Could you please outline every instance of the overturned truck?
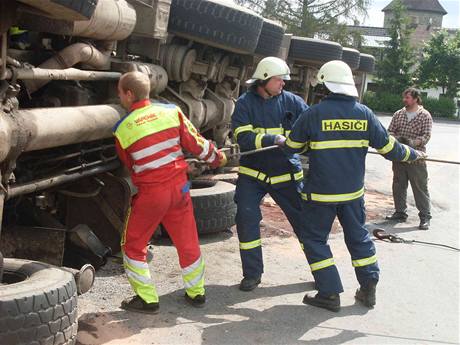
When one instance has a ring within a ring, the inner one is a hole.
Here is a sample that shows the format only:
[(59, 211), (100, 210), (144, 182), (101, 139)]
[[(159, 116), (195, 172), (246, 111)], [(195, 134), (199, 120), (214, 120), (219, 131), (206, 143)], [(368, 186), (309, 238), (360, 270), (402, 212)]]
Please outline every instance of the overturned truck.
[[(235, 100), (244, 88), (244, 82), (260, 58), (272, 55), (285, 58), (291, 66), (293, 80), (286, 86), (310, 103), (315, 101), (314, 73), (323, 62), (343, 58), (355, 71), (362, 94), (366, 76), (373, 68), (373, 57), (343, 48), (336, 43), (287, 35), (281, 25), (235, 5), (230, 1), (202, 0), (38, 0), (5, 0), (0, 2), (0, 251), (6, 259), (0, 258), (0, 342), (7, 344), (74, 344), (77, 332), (77, 295), (89, 290), (94, 280), (94, 268), (104, 264), (108, 256), (120, 251), (119, 240), (131, 196), (136, 192), (117, 158), (112, 137), (112, 127), (126, 113), (118, 103), (116, 84), (122, 73), (137, 70), (149, 76), (153, 98), (177, 104), (204, 136), (232, 151), (230, 122)], [(192, 197), (199, 233), (208, 233), (225, 230), (234, 224), (235, 206), (233, 202), (234, 185), (217, 180), (201, 178), (193, 182)], [(191, 171), (195, 175), (216, 174), (190, 158)]]

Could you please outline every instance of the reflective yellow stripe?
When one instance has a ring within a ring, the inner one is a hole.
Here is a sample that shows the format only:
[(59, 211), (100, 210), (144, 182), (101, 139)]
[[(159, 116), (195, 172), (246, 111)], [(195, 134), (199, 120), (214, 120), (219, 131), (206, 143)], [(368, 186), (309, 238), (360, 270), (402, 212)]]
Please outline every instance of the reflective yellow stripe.
[(300, 171), (296, 173), (295, 172), (294, 177), (295, 181), (298, 181), (303, 179), (304, 175), (303, 176), (303, 171)]
[(249, 242), (240, 242), (239, 246), (241, 250), (248, 250), (262, 246), (261, 245), (261, 239), (259, 239)]
[(256, 149), (258, 149), (262, 148), (262, 140), (264, 136), (264, 134), (257, 134), (255, 140), (255, 145)]
[(311, 264), (310, 263), (311, 270), (312, 272), (329, 267), (335, 265), (333, 257), (328, 259), (324, 260)]
[(234, 130), (234, 136), (236, 141), (238, 135), (243, 132), (249, 131), (253, 131), (253, 126), (251, 125), (247, 125), (238, 127)]
[(276, 135), (280, 134), (280, 135), (284, 134), (284, 129), (279, 127), (277, 128), (254, 128), (254, 132), (256, 133), (267, 134)]
[(291, 174), (283, 174), (278, 176), (270, 177), (270, 180), (271, 184), (275, 184), (280, 183), (291, 181)]
[(409, 147), (406, 145), (404, 145), (404, 147), (406, 151), (405, 157), (404, 157), (402, 161), (407, 161), (409, 159), (410, 155), (411, 152)]
[(301, 198), (306, 201), (308, 201), (308, 195), (305, 193), (299, 193), (301, 194)]
[(205, 139), (201, 136), (196, 128), (189, 119), (185, 116), (181, 114), (182, 119), (188, 130), (190, 134), (194, 137), (196, 141), (203, 150), (204, 148), (206, 139)]
[(377, 262), (377, 258), (376, 255), (373, 255), (373, 256), (366, 258), (354, 260), (352, 260), (352, 263), (353, 267), (361, 267), (373, 264)]
[(395, 138), (394, 137), (390, 135), (388, 143), (383, 147), (381, 149), (377, 149), (378, 153), (382, 154), (386, 154), (391, 151), (394, 147), (395, 142)]
[(342, 194), (321, 194), (311, 193), (311, 200), (321, 202), (340, 202), (353, 200), (358, 198), (364, 195), (364, 186), (363, 188), (357, 191), (352, 193)]
[(253, 177), (258, 179), (262, 181), (264, 181), (266, 177), (266, 174), (263, 173), (253, 169), (242, 166), (240, 166), (239, 169), (239, 173)]
[(309, 145), (312, 150), (330, 149), (345, 148), (359, 148), (368, 147), (369, 145), (369, 141), (367, 140), (331, 140), (333, 141), (328, 141), (310, 142)]
[(304, 250), (304, 245), (301, 241), (300, 243), (299, 241), (301, 249)]
[(303, 171), (300, 171), (292, 175), (293, 174), (287, 174), (280, 175), (278, 176), (270, 177), (270, 183), (273, 184), (281, 183), (290, 181), (292, 180), (292, 176), (294, 176), (294, 180), (297, 181), (303, 179)]
[(285, 135), (286, 137), (290, 135), (291, 131), (292, 130), (285, 130)]
[(286, 142), (286, 145), (291, 148), (296, 149), (300, 149), (304, 147), (305, 145), (305, 143), (298, 142), (291, 140), (291, 138), (289, 137)]
[(11, 27), (9, 31), (10, 33), (10, 35), (19, 35), (23, 33), (27, 32), (27, 30), (20, 29), (19, 27), (15, 26), (13, 27)]

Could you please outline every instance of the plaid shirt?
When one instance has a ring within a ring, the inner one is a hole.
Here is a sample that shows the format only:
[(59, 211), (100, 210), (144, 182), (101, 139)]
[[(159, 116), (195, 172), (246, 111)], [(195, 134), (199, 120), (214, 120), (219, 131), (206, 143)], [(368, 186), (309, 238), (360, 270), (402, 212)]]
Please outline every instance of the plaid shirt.
[(426, 145), (430, 139), (432, 128), (432, 118), (429, 112), (420, 105), (416, 115), (411, 121), (408, 120), (406, 108), (403, 108), (394, 113), (393, 117), (389, 126), (388, 131), (397, 138), (403, 137), (412, 140), (420, 139), (422, 145), (414, 146), (415, 149), (426, 152)]

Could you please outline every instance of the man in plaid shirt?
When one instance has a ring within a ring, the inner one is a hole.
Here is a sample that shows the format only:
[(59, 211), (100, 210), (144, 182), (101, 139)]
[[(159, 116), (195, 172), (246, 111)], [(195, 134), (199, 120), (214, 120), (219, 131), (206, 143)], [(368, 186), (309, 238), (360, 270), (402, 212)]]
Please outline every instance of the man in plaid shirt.
[[(425, 160), (420, 160), (412, 162), (393, 162), (393, 185), (392, 185), (395, 210), (394, 214), (386, 218), (389, 220), (404, 222), (408, 218), (406, 202), (408, 183), (409, 181), (413, 191), (416, 206), (419, 211), (420, 222), (419, 229), (424, 230), (428, 230), (430, 223), (431, 216), (430, 209), (430, 198), (428, 190), (428, 176), (426, 164)], [(422, 102), (419, 91), (414, 88), (408, 88), (403, 93), (403, 102), (405, 107), (395, 112), (388, 129), (390, 133), (399, 141), (408, 145), (420, 151), (426, 152), (426, 145), (431, 137), (432, 125), (432, 119), (431, 115), (421, 104)]]

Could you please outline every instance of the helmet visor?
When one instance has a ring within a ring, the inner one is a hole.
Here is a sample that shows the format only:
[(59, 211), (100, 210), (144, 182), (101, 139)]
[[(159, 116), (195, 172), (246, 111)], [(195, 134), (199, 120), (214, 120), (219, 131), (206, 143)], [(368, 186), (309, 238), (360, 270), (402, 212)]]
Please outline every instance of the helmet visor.
[(346, 84), (330, 82), (325, 82), (325, 86), (333, 93), (341, 94), (354, 97), (358, 97), (358, 93), (356, 88), (355, 85), (350, 84)]

